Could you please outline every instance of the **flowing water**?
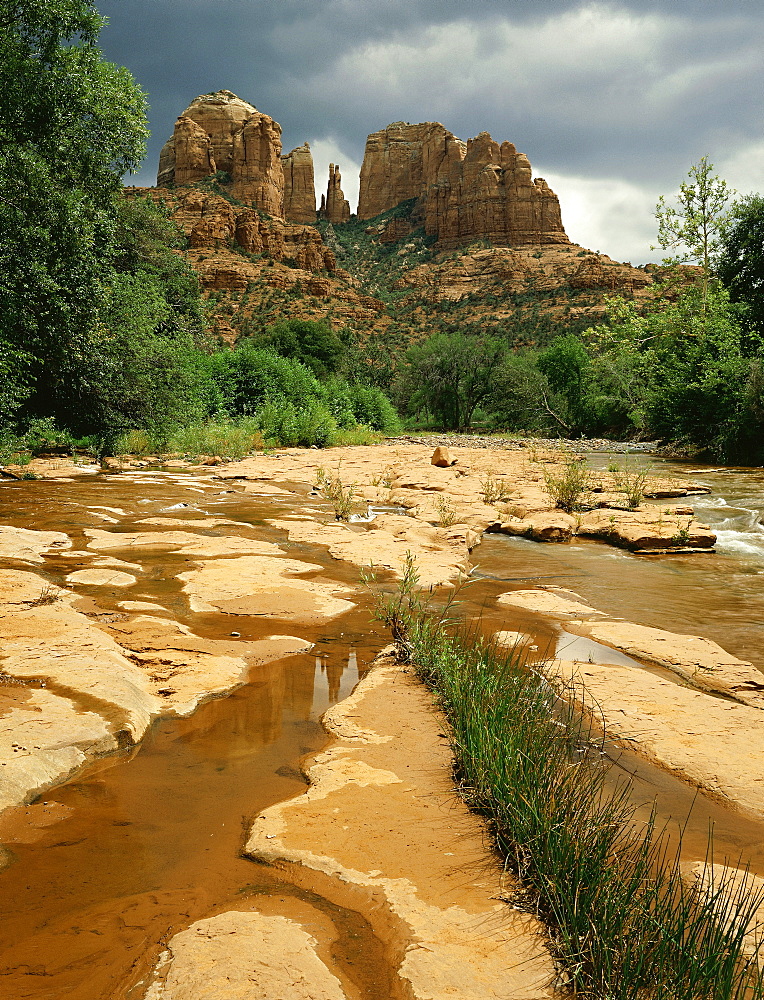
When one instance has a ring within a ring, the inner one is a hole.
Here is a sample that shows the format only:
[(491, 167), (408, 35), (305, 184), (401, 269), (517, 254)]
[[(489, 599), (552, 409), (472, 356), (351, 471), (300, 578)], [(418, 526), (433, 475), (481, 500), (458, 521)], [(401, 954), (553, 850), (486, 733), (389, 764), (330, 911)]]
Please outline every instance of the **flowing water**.
[[(113, 555), (142, 563), (140, 581), (128, 591), (78, 586), (92, 601), (89, 612), (106, 620), (120, 614), (118, 600), (145, 600), (161, 604), (167, 615), (209, 638), (228, 638), (234, 628), (247, 640), (273, 633), (299, 634), (317, 644), (311, 652), (253, 668), (249, 681), (227, 696), (208, 701), (187, 719), (160, 718), (141, 744), (86, 767), (73, 780), (45, 794), (0, 833), (14, 862), (0, 873), (0, 1000), (115, 1000), (142, 997), (146, 977), (168, 937), (197, 919), (224, 910), (253, 908), (294, 917), (322, 941), (324, 954), (351, 997), (390, 998), (393, 990), (380, 944), (360, 915), (328, 903), (318, 892), (291, 886), (283, 875), (240, 856), (247, 825), (264, 807), (305, 790), (298, 763), (327, 742), (318, 720), (327, 707), (349, 693), (387, 638), (372, 628), (361, 592), (358, 609), (319, 628), (306, 629), (287, 622), (191, 613), (174, 574), (189, 565), (183, 556), (133, 549)], [(696, 501), (696, 511), (720, 532), (716, 555), (655, 557), (636, 556), (593, 542), (547, 545), (489, 535), (472, 556), (478, 568), (463, 597), (469, 614), (482, 614), (485, 629), (506, 628), (530, 631), (539, 647), (582, 657), (582, 642), (540, 616), (499, 610), (494, 598), (504, 591), (544, 583), (569, 587), (607, 613), (667, 629), (705, 635), (764, 670), (761, 636), (764, 619), (764, 471), (703, 469), (696, 477), (713, 491)], [(0, 484), (0, 524), (66, 531), (73, 540), (75, 553), (49, 556), (42, 571), (57, 584), (72, 570), (87, 566), (85, 528), (160, 531), (138, 523), (146, 517), (204, 514), (239, 521), (236, 529), (199, 526), (210, 534), (234, 533), (279, 542), (291, 557), (322, 565), (322, 577), (357, 585), (357, 569), (331, 560), (321, 548), (293, 545), (264, 521), (287, 513), (295, 499), (255, 498), (205, 475), (152, 471), (73, 481)], [(637, 772), (639, 793), (660, 799), (663, 816), (692, 814), (686, 837), (689, 852), (702, 856), (709, 821), (715, 823), (717, 851), (733, 858), (741, 854), (764, 875), (764, 824), (746, 820), (630, 757), (622, 765)], [(686, 475), (687, 467), (661, 463), (661, 470)], [(609, 456), (592, 456), (592, 464), (607, 465)]]

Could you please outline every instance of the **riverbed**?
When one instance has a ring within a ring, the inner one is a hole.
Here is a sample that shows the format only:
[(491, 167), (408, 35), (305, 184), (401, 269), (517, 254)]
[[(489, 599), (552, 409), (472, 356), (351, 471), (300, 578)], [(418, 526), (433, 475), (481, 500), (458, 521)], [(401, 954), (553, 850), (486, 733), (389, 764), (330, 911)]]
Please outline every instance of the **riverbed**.
[[(142, 612), (181, 625), (210, 642), (252, 643), (274, 634), (300, 637), (310, 649), (250, 667), (244, 682), (207, 699), (188, 717), (159, 717), (141, 742), (105, 756), (5, 820), (0, 835), (12, 862), (0, 873), (0, 998), (141, 998), (151, 970), (171, 935), (212, 912), (242, 908), (248, 899), (269, 898), (271, 912), (296, 915), (322, 939), (332, 939), (332, 961), (360, 997), (391, 996), (382, 947), (358, 911), (327, 902), (321, 894), (241, 855), (251, 820), (276, 803), (305, 792), (300, 763), (327, 744), (320, 716), (352, 691), (388, 638), (369, 620), (369, 597), (359, 585), (357, 567), (332, 557), (321, 544), (290, 540), (286, 529), (270, 523), (285, 518), (331, 515), (306, 485), (285, 493), (244, 493), (240, 482), (218, 478), (214, 470), (140, 469), (71, 479), (1, 483), (0, 524), (66, 533), (72, 548), (46, 554), (36, 571), (50, 584), (76, 591), (87, 614), (105, 626), (118, 626), (141, 613), (124, 602), (155, 606)], [(631, 621), (710, 638), (762, 670), (764, 535), (758, 519), (764, 507), (764, 473), (760, 470), (717, 470), (660, 462), (661, 472), (692, 475), (712, 491), (693, 502), (698, 515), (718, 531), (715, 554), (638, 555), (585, 539), (554, 545), (489, 534), (472, 554), (471, 582), (458, 593), (466, 616), (481, 616), (485, 630), (514, 629), (529, 634), (541, 652), (586, 659), (587, 643), (545, 616), (497, 607), (497, 595), (539, 584), (573, 589), (594, 607)], [(194, 558), (156, 546), (110, 547), (109, 555), (133, 566), (134, 585), (67, 583), (67, 577), (93, 566), (92, 531), (122, 534), (169, 532), (181, 527), (213, 540), (231, 536), (277, 544), (293, 559), (311, 564), (313, 577), (345, 589), (356, 607), (316, 623), (277, 615), (233, 615), (213, 609), (195, 610), (177, 575), (189, 570)], [(627, 756), (620, 765), (638, 772), (640, 794), (657, 794), (663, 817), (690, 812), (688, 850), (700, 851), (711, 819), (717, 829), (717, 848), (731, 857), (739, 853), (764, 875), (764, 826), (696, 793), (689, 786)], [(593, 467), (606, 467), (612, 456), (592, 456)]]

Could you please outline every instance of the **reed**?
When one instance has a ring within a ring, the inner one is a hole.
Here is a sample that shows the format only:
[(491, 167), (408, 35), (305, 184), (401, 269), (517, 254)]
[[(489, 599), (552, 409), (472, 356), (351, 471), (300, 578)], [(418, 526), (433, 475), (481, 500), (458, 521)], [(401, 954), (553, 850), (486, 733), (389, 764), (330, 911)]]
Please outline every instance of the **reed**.
[(755, 1000), (764, 996), (763, 977), (746, 936), (763, 896), (752, 891), (749, 879), (709, 874), (703, 886), (687, 882), (680, 871), (679, 856), (652, 814), (648, 821), (638, 821), (628, 782), (612, 782), (611, 764), (601, 751), (602, 734), (589, 711), (574, 710), (570, 705), (581, 702), (582, 692), (564, 690), (542, 669), (525, 664), (521, 650), (501, 650), (483, 640), (476, 630), (444, 628), (444, 618), (416, 597), (416, 568), (409, 564), (398, 597), (388, 595), (380, 606), (405, 659), (413, 663), (423, 680), (436, 691), (446, 715), (462, 793), (468, 804), (487, 818), (499, 850), (523, 882), (523, 900), (530, 891), (534, 907), (549, 928), (550, 942), (560, 970), (559, 984), (574, 996), (609, 1000)]

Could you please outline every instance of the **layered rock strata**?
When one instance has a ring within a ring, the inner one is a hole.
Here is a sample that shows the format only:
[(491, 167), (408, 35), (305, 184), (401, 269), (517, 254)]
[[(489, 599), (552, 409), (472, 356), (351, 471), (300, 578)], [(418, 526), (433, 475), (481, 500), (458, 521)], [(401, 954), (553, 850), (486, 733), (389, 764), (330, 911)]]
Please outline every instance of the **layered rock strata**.
[(358, 215), (360, 219), (372, 218), (409, 199), (423, 197), (438, 178), (449, 174), (449, 166), (463, 161), (467, 145), (438, 123), (425, 123), (413, 125), (405, 122), (395, 122), (385, 129), (368, 135), (360, 176)]
[(330, 164), (328, 181), (327, 194), (322, 197), (319, 215), (334, 224), (340, 224), (350, 220), (350, 206), (344, 195), (341, 185), (341, 175), (339, 165)]
[[(149, 193), (157, 200), (161, 199), (170, 210), (173, 219), (188, 237), (189, 251), (202, 250), (229, 251), (237, 247), (251, 254), (262, 254), (276, 261), (285, 261), (311, 272), (334, 271), (336, 267), (336, 255), (323, 243), (317, 230), (310, 226), (289, 224), (280, 219), (263, 218), (255, 209), (231, 204), (226, 198), (198, 189), (174, 190), (152, 189)], [(198, 268), (203, 281), (203, 269)]]
[(373, 217), (415, 197), (422, 202), (426, 233), (436, 238), (441, 249), (462, 245), (481, 239), (487, 239), (498, 245), (569, 243), (562, 225), (559, 200), (542, 178), (533, 179), (530, 161), (509, 142), (496, 143), (486, 131), (465, 144), (438, 123), (410, 124), (399, 122), (369, 136), (362, 166), (358, 214), (361, 219)]
[(312, 222), (315, 218), (315, 196), (312, 157), (307, 143), (282, 158), (281, 125), (229, 91), (224, 90), (196, 97), (176, 122), (174, 134), (161, 150), (157, 186), (188, 184), (224, 171), (231, 195), (272, 216), (292, 218), (299, 222)]

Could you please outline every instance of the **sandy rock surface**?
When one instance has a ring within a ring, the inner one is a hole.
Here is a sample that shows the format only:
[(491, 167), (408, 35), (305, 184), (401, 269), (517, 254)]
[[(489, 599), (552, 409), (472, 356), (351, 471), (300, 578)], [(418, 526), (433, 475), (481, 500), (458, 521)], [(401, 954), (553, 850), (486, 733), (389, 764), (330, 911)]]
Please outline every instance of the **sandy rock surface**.
[(82, 711), (71, 699), (37, 688), (18, 688), (2, 685), (0, 689), (0, 811), (24, 801), (31, 790), (38, 791), (64, 780), (90, 757), (117, 749), (117, 741), (111, 728), (99, 712)]
[(267, 917), (260, 914), (233, 911), (199, 921), (171, 939), (160, 974), (162, 978), (151, 986), (144, 1000), (347, 1000), (341, 984), (316, 954), (316, 940), (294, 921), (278, 916)]
[[(421, 445), (397, 444), (393, 447), (374, 446), (333, 449), (323, 455), (311, 449), (287, 449), (276, 455), (251, 457), (217, 470), (220, 480), (243, 479), (246, 488), (287, 487), (299, 494), (299, 488), (314, 487), (320, 472), (331, 473), (373, 505), (402, 507), (412, 519), (435, 527), (465, 525), (474, 532), (459, 545), (452, 543), (452, 577), (456, 577), (483, 531), (499, 532), (550, 542), (566, 542), (578, 534), (638, 552), (711, 551), (716, 535), (693, 517), (691, 508), (647, 503), (644, 499), (632, 510), (613, 473), (590, 473), (590, 487), (582, 497), (582, 512), (569, 514), (555, 508), (546, 486), (546, 477), (558, 474), (572, 456), (568, 450), (448, 448), (448, 466), (431, 464), (438, 451)], [(704, 493), (706, 489), (694, 482), (648, 478), (643, 487), (643, 497), (677, 498)], [(339, 557), (358, 562), (350, 546), (338, 547)], [(310, 498), (321, 504), (319, 491), (314, 488)], [(384, 528), (383, 519), (378, 517), (377, 530)], [(426, 560), (427, 545), (419, 547)], [(333, 516), (327, 507), (327, 519)]]
[(51, 551), (70, 548), (72, 543), (68, 536), (62, 532), (52, 531), (40, 531), (14, 527), (7, 525), (0, 525), (0, 559), (11, 559), (31, 563), (43, 563), (43, 554)]
[(640, 661), (666, 668), (696, 688), (726, 695), (742, 703), (764, 709), (764, 675), (751, 664), (734, 657), (713, 641), (705, 638), (679, 634), (610, 617), (587, 604), (581, 597), (570, 591), (555, 587), (540, 587), (532, 589), (512, 591), (497, 598), (498, 604), (543, 614), (562, 620), (568, 633), (589, 638), (600, 644), (617, 650)]
[(255, 821), (246, 848), (253, 858), (288, 867), (292, 880), (321, 877), (322, 894), (341, 905), (351, 905), (364, 914), (382, 940), (402, 987), (402, 995), (418, 998), (448, 997), (464, 1000), (516, 997), (526, 1000), (550, 997), (553, 966), (536, 919), (512, 910), (499, 901), (503, 877), (487, 849), (483, 824), (458, 801), (450, 781), (450, 751), (430, 697), (412, 675), (384, 659), (346, 700), (325, 715), (325, 725), (340, 739), (309, 766), (310, 787), (306, 794), (269, 809)]
[(556, 665), (557, 674), (565, 683), (571, 683), (586, 692), (585, 703), (596, 704), (596, 714), (602, 718), (609, 734), (664, 769), (748, 814), (764, 818), (764, 719), (760, 709), (711, 696), (638, 669), (617, 666), (563, 661)]
[(192, 608), (197, 611), (218, 610), (231, 615), (269, 616), (307, 624), (338, 616), (354, 608), (353, 603), (337, 596), (341, 593), (350, 593), (349, 589), (329, 582), (297, 580), (296, 576), (321, 570), (320, 566), (295, 560), (269, 557), (243, 556), (222, 561), (210, 561), (200, 569), (179, 574), (179, 578), (185, 581), (184, 590), (190, 595)]

